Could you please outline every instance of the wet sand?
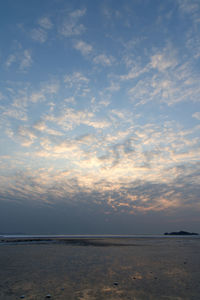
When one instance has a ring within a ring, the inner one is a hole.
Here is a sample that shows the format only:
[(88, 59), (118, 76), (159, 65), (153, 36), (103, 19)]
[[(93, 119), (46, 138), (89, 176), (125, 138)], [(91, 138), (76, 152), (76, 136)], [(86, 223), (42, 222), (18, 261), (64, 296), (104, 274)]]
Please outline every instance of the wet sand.
[(30, 240), (10, 240), (0, 245), (0, 300), (19, 299), (23, 294), (25, 299), (44, 299), (47, 294), (51, 294), (51, 299), (87, 300), (100, 299), (116, 300), (121, 299), (144, 300), (165, 300), (169, 299), (178, 300), (195, 300), (200, 299), (200, 239), (191, 237), (187, 238), (175, 238), (138, 238), (116, 239), (59, 239), (34, 241)]

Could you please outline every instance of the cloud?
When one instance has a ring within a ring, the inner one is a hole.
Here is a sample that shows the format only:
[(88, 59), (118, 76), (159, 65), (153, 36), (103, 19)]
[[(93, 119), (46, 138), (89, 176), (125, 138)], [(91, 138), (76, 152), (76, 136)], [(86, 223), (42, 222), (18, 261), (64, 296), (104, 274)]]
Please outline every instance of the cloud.
[(12, 64), (16, 62), (16, 56), (13, 54), (9, 55), (9, 57), (7, 59), (5, 64), (8, 69)]
[[(129, 84), (128, 93), (130, 99), (134, 102), (136, 106), (141, 105), (145, 105), (146, 103), (153, 102), (164, 103), (170, 106), (180, 102), (184, 102), (188, 101), (197, 102), (200, 88), (197, 82), (197, 79), (194, 68), (193, 69), (189, 61), (180, 61), (177, 57), (176, 51), (171, 46), (163, 49), (163, 51), (159, 51), (153, 55), (149, 56), (149, 62), (145, 66), (135, 65), (127, 75), (121, 75), (120, 78), (122, 81), (129, 81), (133, 83), (131, 88)], [(171, 52), (167, 50), (172, 49)]]
[(84, 120), (83, 123), (84, 124), (92, 127), (97, 129), (101, 129), (105, 128), (110, 127), (111, 123), (105, 120), (101, 121), (102, 120)]
[(146, 66), (147, 67), (142, 67), (138, 65), (134, 65), (136, 66), (132, 66), (130, 72), (129, 70), (128, 74), (125, 75), (121, 75), (120, 78), (123, 82), (124, 81), (131, 80), (138, 77), (147, 72), (148, 72), (148, 67)]
[(47, 30), (48, 32), (51, 28), (52, 30), (53, 25), (51, 21), (48, 17), (43, 17), (38, 20), (39, 27), (32, 29), (31, 34), (30, 34), (32, 39), (40, 43), (45, 43), (48, 37), (48, 35)]
[(60, 29), (60, 33), (64, 36), (66, 37), (70, 37), (79, 35), (85, 31), (85, 26), (79, 22), (80, 18), (84, 16), (86, 12), (86, 9), (77, 9), (79, 10), (75, 10), (69, 13), (65, 20), (64, 20)]
[(28, 147), (32, 145), (35, 141), (35, 140), (37, 137), (33, 131), (29, 128), (25, 126), (20, 126), (17, 133), (21, 141), (21, 145), (25, 147)]
[[(80, 72), (73, 72), (72, 74), (68, 74), (65, 76), (64, 77), (64, 82), (66, 86), (67, 89), (70, 89), (69, 88), (73, 90), (73, 97), (78, 95), (79, 96), (84, 97), (90, 92), (90, 88), (89, 85), (90, 79), (82, 73)], [(75, 97), (74, 100), (75, 102)], [(66, 104), (66, 101), (65, 102)]]
[(193, 1), (187, 0), (178, 0), (179, 7), (180, 9), (183, 13), (187, 13), (192, 15), (197, 13), (198, 12), (200, 7), (199, 2), (198, 0), (191, 0)]
[(43, 133), (46, 133), (50, 135), (58, 136), (62, 136), (63, 134), (63, 133), (57, 130), (50, 128), (46, 125), (44, 121), (40, 121), (38, 122), (33, 126), (34, 128), (35, 129)]
[(36, 102), (45, 100), (46, 98), (43, 92), (35, 92), (31, 94), (31, 100), (33, 103), (37, 103)]
[(27, 116), (26, 112), (15, 108), (9, 108), (11, 109), (7, 109), (3, 114), (3, 115), (17, 119), (23, 121), (27, 121)]
[(20, 65), (19, 66), (20, 70), (24, 71), (25, 70), (30, 67), (33, 61), (32, 62), (31, 52), (28, 50), (24, 50), (23, 55), (21, 59)]
[(100, 64), (104, 66), (111, 66), (113, 64), (114, 58), (111, 56), (106, 56), (105, 54), (101, 54), (96, 56), (95, 56), (93, 60), (94, 63), (96, 64)]
[(196, 120), (200, 120), (200, 112), (195, 112), (192, 116), (192, 117), (198, 119)]
[[(71, 97), (65, 98), (64, 101), (65, 103), (76, 104), (76, 101), (74, 97), (73, 96)], [(70, 81), (70, 80), (69, 79), (69, 81)]]
[[(77, 169), (72, 171), (68, 169), (59, 170), (47, 169), (39, 169), (31, 172), (27, 170), (14, 175), (6, 181), (0, 182), (0, 193), (2, 199), (6, 198), (11, 200), (18, 199), (22, 201), (34, 200), (39, 202), (54, 203), (58, 204), (62, 203), (80, 206), (83, 203), (90, 206), (90, 210), (95, 204), (106, 213), (120, 213), (133, 214), (164, 211), (169, 214), (175, 211), (192, 209), (198, 211), (200, 210), (199, 201), (199, 187), (198, 183), (190, 179), (200, 176), (199, 167), (195, 167), (195, 171), (191, 165), (186, 167), (179, 166), (179, 175), (176, 180), (162, 183), (144, 180), (122, 180), (116, 181), (105, 179), (96, 178), (88, 173), (83, 176)], [(55, 150), (55, 154), (66, 153), (66, 156), (73, 153), (73, 159), (78, 160), (80, 153), (76, 152), (76, 147), (71, 146), (67, 141), (59, 145)], [(91, 161), (91, 166), (99, 167), (95, 160)], [(188, 178), (191, 180), (188, 182)]]
[(89, 83), (89, 79), (80, 72), (75, 72), (70, 75), (66, 75), (64, 78), (64, 82), (68, 84), (72, 87), (74, 84), (85, 83), (87, 83), (85, 84)]
[(93, 48), (92, 45), (89, 44), (81, 40), (77, 41), (76, 41), (74, 45), (74, 48), (79, 51), (80, 51), (83, 56), (88, 55), (92, 52)]
[(94, 113), (88, 110), (76, 110), (72, 108), (66, 107), (64, 110), (63, 108), (61, 114), (56, 116), (50, 115), (46, 115), (44, 120), (53, 122), (59, 126), (60, 126), (65, 130), (72, 130), (78, 126), (82, 124), (97, 129), (102, 129), (110, 126), (111, 124), (109, 121), (104, 119), (98, 118), (94, 115)]
[(69, 15), (71, 18), (78, 19), (83, 16), (85, 15), (86, 11), (85, 7), (84, 9), (79, 9), (72, 11)]
[(53, 26), (52, 22), (51, 22), (50, 18), (46, 17), (42, 17), (44, 18), (40, 18), (38, 21), (38, 24), (43, 28), (47, 30), (51, 29)]
[(32, 39), (41, 43), (42, 43), (46, 42), (47, 38), (47, 34), (45, 30), (42, 28), (37, 28), (36, 30), (36, 28), (32, 30), (31, 33), (31, 37)]
[(158, 69), (158, 70), (162, 72), (169, 68), (174, 67), (176, 66), (177, 62), (173, 59), (168, 58), (163, 54), (156, 54), (151, 57), (151, 64), (152, 68)]
[(59, 83), (60, 82), (55, 81), (44, 83), (43, 83), (38, 91), (35, 91), (31, 93), (30, 98), (31, 102), (36, 103), (41, 101), (45, 101), (48, 94), (48, 97), (52, 96), (50, 95), (54, 95), (58, 92), (59, 88)]
[[(133, 119), (132, 114), (128, 115), (126, 111), (112, 110), (110, 115), (117, 119), (118, 128), (110, 127), (108, 132), (106, 126), (111, 126), (110, 119), (99, 121), (94, 114), (88, 111), (79, 111), (67, 108), (59, 115), (52, 117), (47, 123), (43, 120), (36, 123), (33, 127), (27, 126), (20, 126), (17, 132), (17, 136), (22, 146), (27, 147), (32, 146), (31, 154), (27, 152), (29, 160), (38, 165), (42, 164), (43, 170), (36, 170), (29, 174), (25, 172), (16, 178), (12, 177), (8, 181), (12, 188), (1, 185), (0, 193), (11, 191), (23, 200), (29, 197), (38, 201), (58, 201), (77, 204), (84, 200), (91, 207), (92, 203), (97, 203), (107, 213), (115, 212), (131, 214), (165, 211), (171, 211), (175, 209), (193, 207), (198, 209), (200, 166), (197, 162), (199, 155), (198, 140), (192, 137), (194, 133), (192, 130), (180, 130), (179, 126), (174, 123), (164, 123), (162, 127), (155, 124), (137, 125), (132, 122), (130, 128), (122, 129), (123, 122), (131, 122), (126, 119)], [(97, 130), (92, 134), (86, 133), (77, 137), (76, 135), (68, 137), (59, 134), (58, 126), (70, 126), (74, 128), (80, 124), (84, 124), (96, 129), (105, 127), (104, 133), (99, 135)]]
[(18, 49), (15, 52), (15, 53), (10, 54), (6, 60), (5, 65), (7, 68), (11, 68), (14, 65), (18, 67), (20, 71), (24, 71), (32, 65), (33, 59), (32, 61), (31, 51), (27, 49), (22, 49), (21, 45), (18, 45)]
[(3, 115), (8, 117), (15, 118), (15, 119), (23, 121), (23, 122), (28, 120), (27, 111), (27, 97), (24, 93), (24, 91), (18, 91), (15, 96), (11, 95), (13, 96), (13, 101), (11, 105), (3, 108)]

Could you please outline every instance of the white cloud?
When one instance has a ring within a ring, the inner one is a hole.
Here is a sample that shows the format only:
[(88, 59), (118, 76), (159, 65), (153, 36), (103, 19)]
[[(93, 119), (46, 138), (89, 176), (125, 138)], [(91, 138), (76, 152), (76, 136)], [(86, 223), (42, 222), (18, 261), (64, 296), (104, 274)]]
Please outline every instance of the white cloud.
[(131, 80), (140, 76), (148, 71), (148, 67), (147, 66), (143, 67), (140, 66), (136, 64), (130, 68), (132, 69), (127, 73), (129, 74), (121, 75), (120, 78), (122, 81)]
[(16, 120), (26, 121), (28, 120), (27, 116), (27, 112), (25, 108), (23, 106), (21, 107), (14, 107), (8, 108), (4, 111), (3, 115), (13, 118), (18, 119)]
[(40, 101), (45, 101), (47, 95), (52, 95), (56, 94), (59, 88), (59, 83), (57, 82), (48, 82), (44, 84), (43, 84), (41, 88), (37, 91), (33, 92), (30, 97), (30, 100), (34, 103), (36, 103)]
[(15, 61), (16, 63), (16, 55), (12, 54), (10, 55), (9, 55), (8, 59), (7, 59), (5, 64), (7, 68), (8, 67), (9, 68)]
[(89, 44), (81, 40), (77, 41), (74, 45), (74, 48), (79, 51), (80, 51), (83, 56), (87, 55), (91, 53), (93, 49), (92, 45)]
[(48, 17), (44, 17), (40, 19), (39, 18), (38, 24), (43, 28), (47, 30), (51, 29), (53, 26), (52, 22), (51, 21)]
[(36, 102), (45, 100), (45, 95), (41, 92), (35, 92), (33, 93), (32, 93), (30, 98), (33, 103), (37, 103)]
[(88, 88), (89, 79), (85, 75), (80, 72), (75, 72), (69, 75), (67, 75), (64, 77), (64, 81), (65, 83), (67, 88), (72, 88), (74, 91), (74, 96), (78, 95), (83, 97), (87, 95), (90, 91), (89, 86)]
[(41, 89), (42, 91), (43, 92), (47, 94), (56, 94), (59, 89), (59, 82), (57, 81), (51, 81), (53, 82), (48, 82), (44, 84), (43, 85)]
[(31, 52), (28, 50), (24, 50), (22, 58), (20, 64), (20, 70), (24, 70), (31, 66), (32, 62)]
[(84, 9), (78, 9), (73, 11), (69, 14), (71, 18), (77, 19), (85, 15), (86, 11), (85, 7)]
[(120, 90), (120, 84), (116, 81), (114, 82), (113, 80), (110, 84), (105, 90), (110, 92), (112, 92), (110, 93), (115, 92)]
[(64, 82), (67, 83), (71, 86), (74, 84), (82, 82), (83, 83), (88, 83), (89, 81), (89, 79), (80, 72), (75, 72), (71, 75), (66, 75), (64, 78)]
[(79, 23), (79, 19), (86, 14), (86, 9), (79, 9), (70, 13), (64, 21), (61, 28), (60, 27), (60, 32), (63, 36), (68, 37), (79, 35), (85, 30), (85, 26), (84, 25)]
[(162, 53), (160, 53), (153, 55), (151, 58), (151, 67), (157, 69), (162, 72), (166, 70), (167, 69), (172, 67), (172, 68), (176, 66), (177, 62), (173, 59), (168, 57), (166, 57), (166, 55)]
[(32, 130), (27, 127), (23, 126), (20, 126), (18, 130), (18, 135), (21, 141), (22, 146), (27, 147), (31, 146), (34, 142), (37, 137)]
[(36, 28), (38, 29), (33, 29), (31, 33), (31, 37), (32, 39), (41, 43), (44, 43), (47, 39), (47, 35), (46, 31), (41, 28)]
[(19, 68), (20, 71), (24, 71), (29, 67), (30, 67), (33, 61), (31, 55), (31, 51), (27, 49), (23, 49), (21, 45), (17, 43), (17, 48), (14, 53), (10, 54), (6, 60), (5, 62), (5, 66), (8, 68), (10, 68), (14, 63), (15, 65), (15, 67)]
[(194, 13), (198, 11), (199, 7), (199, 1), (197, 0), (178, 0), (179, 6), (180, 9), (185, 13), (193, 14)]
[(111, 123), (105, 120), (84, 120), (82, 123), (86, 125), (90, 126), (96, 129), (101, 129), (106, 128), (111, 126)]
[(66, 98), (63, 100), (65, 103), (76, 104), (76, 101), (74, 97), (69, 97), (67, 98)]
[(47, 36), (47, 31), (51, 29), (53, 26), (53, 25), (48, 17), (44, 17), (38, 20), (38, 24), (41, 25), (37, 28), (34, 28), (31, 32), (31, 38), (36, 41), (41, 43), (45, 43), (47, 39), (48, 35)]
[(60, 126), (63, 130), (72, 130), (78, 126), (82, 124), (86, 125), (95, 129), (102, 129), (111, 126), (111, 123), (106, 119), (101, 118), (97, 118), (94, 113), (88, 110), (76, 110), (73, 108), (65, 107), (67, 108), (62, 108), (61, 111), (60, 115), (55, 116), (53, 115), (46, 115), (44, 119), (47, 121), (52, 122), (56, 124), (56, 126)]
[(64, 134), (59, 131), (51, 128), (50, 128), (46, 125), (44, 121), (40, 121), (38, 122), (33, 126), (34, 128), (35, 129), (43, 133), (46, 133), (50, 135), (61, 136)]
[(102, 55), (95, 56), (93, 60), (95, 64), (100, 64), (104, 66), (111, 66), (114, 60), (115, 59), (111, 56), (107, 56), (104, 54), (100, 54)]
[(198, 119), (196, 120), (200, 120), (200, 112), (195, 112), (192, 116), (192, 117)]

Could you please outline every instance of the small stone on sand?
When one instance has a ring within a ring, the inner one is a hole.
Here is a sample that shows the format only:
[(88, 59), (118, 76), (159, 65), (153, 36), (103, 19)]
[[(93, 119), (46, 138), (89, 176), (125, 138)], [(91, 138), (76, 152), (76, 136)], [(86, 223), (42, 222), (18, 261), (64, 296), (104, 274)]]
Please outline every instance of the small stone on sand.
[(116, 282), (112, 283), (116, 286), (118, 285), (118, 282)]
[(47, 297), (45, 298), (51, 298), (51, 295), (49, 294), (45, 296)]

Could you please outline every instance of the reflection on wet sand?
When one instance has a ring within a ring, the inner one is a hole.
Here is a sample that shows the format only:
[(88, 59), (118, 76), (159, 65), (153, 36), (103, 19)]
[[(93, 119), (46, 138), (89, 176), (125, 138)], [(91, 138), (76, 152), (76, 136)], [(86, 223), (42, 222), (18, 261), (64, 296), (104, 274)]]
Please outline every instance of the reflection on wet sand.
[(134, 239), (112, 239), (80, 240), (75, 242), (70, 240), (37, 244), (31, 244), (31, 242), (13, 244), (8, 242), (0, 246), (0, 299), (19, 299), (20, 295), (24, 295), (26, 299), (45, 299), (45, 295), (50, 294), (52, 299), (88, 300), (97, 299), (103, 299), (116, 300), (121, 299), (144, 300), (164, 300), (169, 299), (184, 300), (198, 299), (200, 291), (199, 279), (200, 277), (200, 239), (191, 238), (186, 240), (184, 238), (170, 239)]

